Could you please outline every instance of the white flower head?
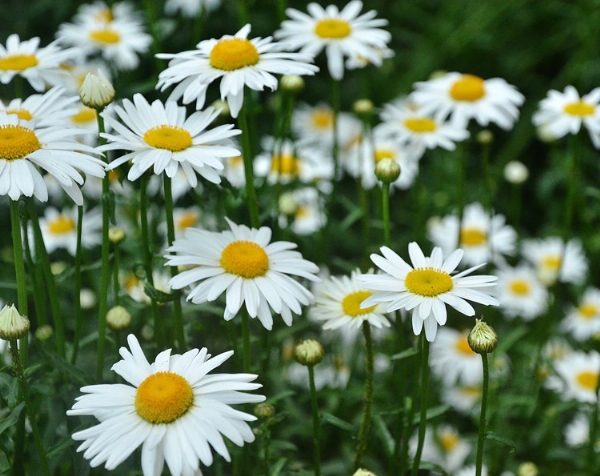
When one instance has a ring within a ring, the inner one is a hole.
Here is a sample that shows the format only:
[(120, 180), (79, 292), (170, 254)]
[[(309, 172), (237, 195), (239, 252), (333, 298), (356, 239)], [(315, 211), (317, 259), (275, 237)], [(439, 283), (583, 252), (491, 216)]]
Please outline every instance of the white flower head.
[[(44, 216), (39, 219), (41, 231), (44, 239), (44, 243), (48, 253), (50, 253), (58, 249), (65, 249), (74, 257), (77, 250), (77, 225), (78, 213), (77, 208), (65, 208), (60, 211), (52, 207), (47, 207), (44, 211)], [(83, 217), (81, 243), (83, 248), (90, 248), (101, 243), (101, 235), (102, 217), (99, 209), (93, 209), (85, 212)], [(33, 233), (31, 233), (31, 239), (33, 239)]]
[[(472, 445), (464, 438), (463, 439), (455, 427), (445, 424), (441, 424), (438, 428), (427, 428), (422, 451), (422, 456), (423, 460), (440, 465), (446, 471), (452, 474), (461, 467), (471, 450)], [(409, 454), (414, 457), (417, 449), (418, 439), (418, 435), (416, 434), (410, 438), (409, 445)]]
[(552, 375), (545, 381), (545, 385), (551, 389), (560, 392), (560, 395), (563, 400), (576, 400), (582, 402), (596, 403), (597, 399), (596, 390), (598, 385), (598, 381), (600, 369), (600, 353), (593, 351), (588, 353), (573, 351), (562, 358), (554, 361), (553, 364), (556, 375)]
[(518, 316), (528, 321), (533, 319), (541, 315), (546, 311), (548, 304), (548, 290), (539, 280), (534, 269), (530, 265), (522, 264), (513, 268), (507, 267), (503, 267), (496, 271), (498, 278), (497, 291), (496, 296), (500, 304), (500, 309), (505, 316), (509, 318), (513, 318)]
[(437, 338), (432, 344), (430, 350), (430, 364), (433, 374), (444, 383), (445, 386), (451, 386), (460, 383), (464, 385), (479, 385), (483, 377), (483, 370), (481, 357), (470, 348), (467, 339), (469, 332), (461, 332), (452, 328), (447, 327), (443, 327), (438, 330)]
[(179, 11), (180, 11), (183, 16), (191, 18), (197, 17), (205, 12), (211, 11), (217, 8), (220, 4), (222, 0), (166, 0), (164, 7), (165, 13), (169, 15), (173, 15)]
[(522, 246), (522, 255), (535, 267), (539, 279), (545, 284), (550, 285), (557, 281), (580, 284), (585, 280), (588, 268), (588, 263), (581, 242), (577, 239), (571, 239), (565, 245), (562, 239), (557, 237), (547, 237), (549, 238), (535, 240), (533, 239), (523, 241)]
[(574, 339), (580, 342), (585, 341), (600, 332), (600, 290), (595, 288), (588, 288), (581, 299), (580, 303), (577, 307), (573, 307), (568, 311), (566, 316), (561, 323), (560, 329), (565, 332), (572, 335)]

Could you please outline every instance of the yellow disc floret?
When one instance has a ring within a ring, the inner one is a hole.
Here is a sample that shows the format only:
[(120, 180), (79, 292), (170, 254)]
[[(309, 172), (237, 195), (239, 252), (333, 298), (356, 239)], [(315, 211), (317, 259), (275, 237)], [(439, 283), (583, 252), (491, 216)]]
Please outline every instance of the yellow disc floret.
[(377, 148), (374, 153), (374, 157), (375, 163), (379, 163), (382, 160), (387, 158), (390, 159), (395, 160), (396, 158), (396, 152), (391, 148)]
[(414, 269), (408, 273), (405, 279), (405, 285), (410, 293), (426, 297), (434, 297), (452, 290), (454, 284), (451, 277), (447, 272), (431, 267), (419, 268)]
[(582, 318), (586, 320), (592, 319), (593, 318), (599, 314), (600, 310), (596, 305), (589, 303), (585, 303), (580, 306), (579, 305), (578, 311)]
[(109, 29), (101, 29), (99, 30), (94, 30), (89, 33), (89, 38), (93, 41), (97, 43), (106, 44), (114, 44), (119, 43), (120, 39), (119, 33), (113, 30)]
[(334, 18), (326, 18), (318, 21), (315, 26), (314, 31), (317, 36), (324, 39), (341, 39), (350, 35), (352, 31), (350, 24), (345, 20)]
[(41, 148), (41, 144), (33, 131), (21, 125), (6, 125), (0, 127), (0, 159), (7, 160), (12, 160), (21, 159)]
[(515, 294), (522, 296), (527, 296), (530, 292), (530, 285), (528, 281), (519, 279), (516, 279), (511, 281), (509, 286), (511, 291)]
[(267, 254), (263, 248), (256, 243), (245, 240), (238, 240), (227, 245), (224, 249), (221, 255), (220, 263), (226, 272), (232, 274), (248, 279), (264, 276), (269, 268), (269, 259)]
[(412, 132), (417, 133), (423, 133), (434, 132), (437, 128), (437, 124), (433, 119), (424, 117), (414, 117), (407, 119), (403, 121), (404, 126)]
[(76, 229), (76, 225), (73, 219), (67, 215), (62, 214), (49, 221), (48, 225), (48, 229), (51, 234), (65, 234), (73, 231)]
[(362, 309), (360, 304), (366, 299), (372, 295), (372, 293), (368, 291), (356, 291), (345, 296), (341, 303), (344, 311), (347, 315), (354, 317), (361, 315), (367, 314), (373, 311), (376, 306), (372, 306)]
[(242, 38), (220, 39), (212, 49), (209, 56), (209, 62), (212, 67), (220, 70), (231, 71), (255, 65), (259, 62), (260, 56), (257, 49), (251, 41)]
[(84, 124), (88, 123), (92, 121), (96, 121), (96, 110), (85, 106), (80, 108), (79, 112), (71, 117), (71, 121), (75, 124)]
[(485, 232), (480, 229), (476, 228), (462, 228), (460, 234), (460, 246), (479, 246), (485, 244), (487, 241), (487, 236)]
[(186, 379), (175, 373), (167, 371), (163, 371), (152, 374), (148, 377), (138, 386), (135, 398), (135, 408), (138, 415), (145, 420), (153, 424), (169, 423), (174, 421), (186, 413), (193, 404), (194, 398), (192, 387)]
[(576, 380), (579, 385), (584, 388), (588, 390), (595, 391), (597, 387), (598, 383), (598, 377), (599, 377), (598, 373), (589, 371), (583, 371), (576, 376)]
[(271, 172), (277, 174), (294, 176), (298, 174), (300, 170), (301, 164), (300, 159), (288, 154), (282, 154), (273, 156), (271, 168)]
[(188, 148), (192, 145), (192, 135), (186, 130), (176, 126), (166, 125), (162, 125), (150, 129), (144, 133), (143, 140), (149, 145), (156, 148), (168, 150), (172, 152), (177, 152), (182, 151)]
[(470, 347), (468, 342), (467, 335), (461, 335), (457, 340), (455, 343), (455, 349), (461, 354), (469, 356), (473, 356), (477, 355)]
[(318, 108), (311, 112), (310, 119), (311, 123), (313, 127), (319, 130), (325, 129), (329, 129), (333, 127), (334, 116), (332, 111), (328, 109), (322, 108)]
[(457, 101), (464, 101), (473, 102), (478, 100), (485, 96), (486, 93), (485, 88), (485, 81), (481, 78), (475, 75), (465, 74), (453, 84), (450, 90), (450, 96)]
[(580, 100), (576, 102), (571, 103), (564, 106), (564, 113), (574, 116), (583, 117), (595, 114), (595, 106), (591, 104), (586, 103)]
[(23, 71), (30, 68), (38, 65), (38, 61), (36, 56), (31, 54), (14, 54), (16, 55), (11, 55), (0, 58), (0, 70), (11, 71)]

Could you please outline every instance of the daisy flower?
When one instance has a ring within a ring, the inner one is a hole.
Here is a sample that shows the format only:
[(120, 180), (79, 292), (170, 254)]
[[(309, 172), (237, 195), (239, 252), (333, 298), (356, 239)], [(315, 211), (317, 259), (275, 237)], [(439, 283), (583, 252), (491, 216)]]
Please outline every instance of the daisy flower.
[(485, 127), (493, 123), (506, 130), (510, 130), (520, 114), (518, 108), (524, 101), (524, 97), (516, 88), (500, 78), (494, 78), (485, 80), (475, 75), (452, 72), (425, 82), (416, 82), (415, 90), (411, 95), (412, 100), (421, 107), (424, 114), (433, 115), (440, 120), (444, 120), (450, 116), (452, 121), (466, 128), (470, 119), (475, 119), (478, 124)]
[(501, 310), (506, 317), (513, 318), (519, 316), (528, 321), (540, 316), (546, 311), (548, 304), (548, 290), (539, 280), (534, 269), (530, 265), (522, 264), (512, 268), (508, 267), (504, 267), (496, 271), (498, 282), (496, 290), (496, 296), (500, 304)]
[(335, 80), (342, 80), (344, 73), (344, 57), (349, 58), (361, 57), (373, 64), (380, 67), (383, 58), (380, 52), (386, 49), (391, 39), (390, 33), (379, 28), (388, 24), (387, 20), (375, 18), (377, 12), (373, 10), (360, 14), (363, 5), (361, 1), (354, 0), (348, 3), (341, 11), (334, 5), (330, 5), (325, 8), (316, 3), (310, 3), (307, 7), (309, 15), (289, 7), (286, 12), (291, 19), (283, 22), (279, 31), (275, 32), (275, 37), (281, 40), (289, 48), (293, 50), (300, 49), (300, 52), (314, 58), (325, 48), (329, 72)]
[(79, 97), (75, 95), (69, 96), (64, 95), (65, 90), (61, 87), (55, 87), (43, 94), (34, 94), (29, 96), (25, 99), (16, 98), (5, 104), (0, 99), (0, 110), (8, 114), (14, 114), (23, 120), (35, 122), (40, 125), (55, 125), (59, 122), (68, 119), (71, 115), (76, 113), (79, 101)]
[(48, 198), (48, 189), (38, 168), (43, 169), (54, 177), (66, 193), (79, 205), (83, 205), (83, 197), (79, 187), (85, 182), (80, 171), (89, 176), (103, 177), (105, 165), (103, 161), (89, 154), (99, 154), (95, 149), (79, 143), (75, 139), (82, 131), (64, 124), (50, 127), (42, 127), (31, 122), (19, 119), (17, 115), (0, 111), (0, 195), (8, 195), (13, 200), (18, 200), (22, 196), (34, 196), (39, 200), (45, 202)]
[(164, 7), (165, 13), (168, 15), (173, 15), (179, 11), (180, 11), (183, 16), (193, 18), (198, 16), (204, 13), (215, 9), (220, 5), (221, 1), (219, 0), (166, 0)]
[(292, 325), (292, 313), (301, 314), (301, 305), (308, 305), (314, 301), (313, 294), (289, 276), (293, 275), (317, 282), (317, 265), (302, 258), (301, 254), (293, 250), (297, 245), (290, 242), (271, 242), (271, 230), (267, 227), (252, 229), (242, 225), (238, 225), (226, 219), (232, 231), (213, 232), (190, 228), (166, 250), (174, 254), (166, 255), (168, 266), (196, 266), (178, 274), (169, 281), (174, 290), (194, 285), (186, 299), (195, 303), (212, 302), (226, 290), (225, 320), (232, 320), (244, 303), (251, 318), (258, 318), (266, 329), (271, 330), (273, 323), (271, 311), (281, 315), (287, 326)]
[(468, 343), (467, 339), (469, 331), (461, 332), (451, 328), (445, 327), (439, 329), (435, 342), (432, 343), (430, 351), (430, 365), (433, 373), (438, 379), (442, 380), (445, 386), (452, 386), (458, 382), (468, 385), (477, 385), (481, 383), (483, 376), (483, 371), (482, 362), (480, 356), (471, 349)]
[(428, 228), (428, 237), (433, 244), (442, 248), (445, 256), (460, 247), (464, 250), (464, 262), (468, 265), (474, 265), (491, 260), (496, 261), (503, 255), (511, 255), (515, 253), (517, 235), (514, 229), (506, 224), (506, 218), (500, 214), (490, 216), (480, 203), (471, 203), (464, 208), (462, 225), (459, 233), (459, 217), (455, 215), (448, 215), (439, 220), (430, 220)]
[(86, 386), (80, 389), (85, 394), (76, 398), (76, 402), (66, 415), (73, 416), (90, 415), (100, 422), (93, 427), (74, 433), (72, 439), (84, 442), (77, 448), (90, 463), (91, 468), (104, 464), (106, 469), (113, 470), (141, 445), (141, 465), (144, 476), (159, 476), (162, 472), (165, 460), (172, 476), (200, 474), (199, 462), (208, 467), (214, 462), (211, 447), (229, 462), (230, 457), (223, 435), (238, 446), (254, 441), (255, 437), (247, 422), (257, 420), (252, 415), (233, 409), (229, 405), (261, 402), (265, 400), (264, 396), (245, 393), (260, 388), (261, 384), (251, 383), (258, 376), (250, 374), (208, 374), (232, 356), (232, 350), (212, 357), (205, 348), (191, 350), (181, 355), (171, 355), (171, 349), (159, 353), (152, 365), (148, 362), (135, 336), (130, 334), (127, 339), (129, 349), (122, 347), (119, 351), (122, 359), (111, 368), (129, 384), (107, 384)]
[(498, 301), (487, 292), (477, 289), (494, 287), (497, 277), (487, 275), (467, 276), (483, 264), (468, 269), (456, 275), (451, 275), (459, 264), (463, 256), (463, 249), (455, 250), (443, 261), (441, 248), (435, 246), (430, 257), (426, 257), (417, 243), (413, 242), (408, 245), (412, 266), (407, 263), (388, 247), (380, 247), (383, 256), (371, 254), (371, 261), (383, 271), (383, 275), (361, 275), (358, 280), (366, 289), (375, 291), (373, 295), (364, 300), (360, 306), (367, 307), (376, 304), (386, 304), (386, 313), (401, 309), (412, 310), (412, 323), (414, 334), (419, 336), (424, 326), (427, 340), (433, 342), (437, 332), (437, 326), (446, 324), (447, 317), (446, 304), (468, 316), (474, 316), (475, 310), (466, 300), (486, 305), (499, 305)]
[[(463, 438), (453, 426), (445, 424), (441, 424), (438, 428), (433, 429), (429, 427), (426, 429), (422, 452), (422, 460), (440, 465), (445, 471), (451, 474), (460, 468), (471, 451), (472, 445)], [(416, 434), (410, 438), (409, 445), (409, 455), (414, 458), (416, 453), (418, 441), (418, 435)]]
[[(44, 211), (44, 216), (39, 219), (41, 229), (46, 249), (49, 254), (58, 249), (66, 249), (73, 256), (75, 256), (77, 247), (77, 220), (78, 212), (77, 208), (64, 208), (61, 212), (52, 207), (47, 207)], [(102, 218), (100, 210), (95, 209), (93, 210), (87, 210), (84, 215), (82, 231), (82, 246), (86, 249), (101, 243), (101, 234)]]
[(323, 198), (317, 189), (307, 187), (294, 190), (293, 192), (282, 194), (279, 200), (279, 209), (280, 213), (279, 220), (280, 227), (285, 228), (289, 225), (293, 233), (300, 235), (309, 235), (321, 229), (327, 223), (327, 218), (324, 212), (325, 206)]
[(150, 105), (141, 94), (135, 94), (132, 101), (125, 99), (122, 107), (118, 106), (111, 107), (122, 122), (118, 121), (112, 114), (106, 112), (102, 113), (107, 125), (115, 132), (102, 134), (109, 141), (101, 150), (110, 150), (121, 149), (131, 151), (110, 163), (109, 168), (113, 169), (130, 160), (133, 164), (128, 174), (128, 180), (135, 181), (147, 170), (153, 167), (153, 172), (158, 175), (164, 172), (171, 178), (182, 168), (191, 187), (196, 187), (197, 183), (196, 173), (213, 183), (220, 183), (220, 178), (217, 170), (224, 168), (220, 159), (239, 155), (240, 151), (227, 145), (223, 145), (223, 141), (241, 132), (228, 123), (207, 131), (206, 129), (220, 113), (209, 107), (204, 111), (199, 111), (186, 118), (186, 108), (168, 100), (165, 105), (157, 99)]
[(550, 285), (554, 283), (557, 279), (561, 282), (568, 282), (576, 284), (580, 284), (585, 280), (588, 268), (587, 260), (580, 241), (576, 239), (569, 240), (565, 245), (562, 239), (557, 237), (550, 237), (545, 239), (533, 240), (524, 240), (522, 244), (522, 254), (528, 261), (534, 265), (539, 279), (545, 284)]
[(60, 83), (60, 75), (66, 74), (58, 66), (78, 54), (75, 49), (61, 49), (55, 41), (45, 47), (39, 48), (40, 37), (36, 37), (22, 42), (17, 34), (12, 34), (7, 39), (5, 46), (0, 45), (0, 82), (7, 85), (17, 75), (21, 76), (28, 81), (32, 88), (39, 92), (45, 91), (47, 84), (54, 85)]
[(480, 402), (482, 393), (481, 385), (464, 385), (460, 384), (445, 388), (440, 393), (440, 397), (443, 403), (450, 405), (455, 410), (466, 415), (472, 415), (475, 413), (476, 407)]
[(217, 79), (221, 79), (220, 86), (221, 100), (227, 100), (232, 118), (237, 117), (243, 103), (244, 87), (259, 91), (267, 87), (273, 90), (277, 89), (278, 81), (272, 74), (312, 75), (319, 70), (316, 66), (309, 64), (312, 60), (309, 56), (285, 51), (285, 47), (279, 43), (273, 42), (271, 37), (247, 39), (251, 27), (248, 23), (233, 36), (226, 35), (219, 39), (212, 39), (199, 42), (196, 50), (172, 54), (157, 54), (158, 58), (170, 60), (167, 68), (159, 74), (159, 80), (157, 87), (162, 91), (175, 84), (177, 85), (168, 99), (176, 100), (182, 97), (185, 105), (196, 99), (196, 109), (203, 107), (208, 85)]
[(374, 293), (365, 289), (358, 281), (360, 270), (353, 270), (350, 276), (331, 277), (318, 285), (316, 296), (316, 302), (311, 309), (311, 315), (315, 320), (323, 322), (323, 329), (335, 329), (344, 326), (360, 329), (364, 321), (377, 328), (390, 326), (388, 319), (384, 316), (385, 312), (382, 305), (378, 304), (362, 309), (360, 304)]
[[(564, 429), (564, 433), (565, 443), (570, 447), (580, 447), (586, 445), (589, 441), (589, 426), (590, 418), (582, 413), (578, 413), (572, 421), (568, 423)], [(597, 443), (595, 449), (597, 453), (600, 449), (600, 443)]]
[(582, 402), (597, 403), (597, 398), (596, 391), (598, 383), (600, 364), (600, 354), (594, 350), (589, 353), (575, 351), (553, 362), (554, 369), (557, 375), (552, 375), (544, 382), (547, 388), (560, 392), (562, 400), (575, 400)]
[[(129, 297), (136, 302), (150, 305), (152, 301), (145, 291), (145, 281), (141, 279), (133, 272), (128, 272), (121, 275), (119, 280), (122, 288)], [(171, 293), (171, 288), (169, 282), (170, 276), (171, 275), (161, 270), (153, 270), (152, 274), (153, 280), (153, 287), (160, 292), (167, 294)]]
[(578, 307), (571, 308), (561, 323), (560, 327), (562, 331), (566, 332), (572, 335), (574, 339), (580, 342), (587, 340), (596, 334), (600, 332), (600, 290), (595, 288), (588, 288), (585, 292)]
[(588, 131), (595, 147), (600, 149), (600, 88), (596, 88), (588, 94), (581, 97), (575, 88), (569, 85), (565, 87), (564, 92), (553, 90), (549, 91), (547, 97), (540, 102), (538, 111), (534, 113), (532, 120), (534, 125), (542, 129), (552, 137), (556, 139), (563, 137), (568, 134), (577, 134), (583, 125)]

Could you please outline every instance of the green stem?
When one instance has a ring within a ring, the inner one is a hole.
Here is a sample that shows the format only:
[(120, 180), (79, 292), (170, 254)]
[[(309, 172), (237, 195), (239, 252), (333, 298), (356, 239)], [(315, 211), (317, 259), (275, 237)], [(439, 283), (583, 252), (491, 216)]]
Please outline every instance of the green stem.
[(358, 193), (359, 197), (359, 201), (362, 213), (361, 219), (362, 237), (363, 242), (362, 251), (363, 255), (362, 262), (365, 269), (369, 268), (369, 257), (370, 235), (369, 197), (369, 193), (363, 186), (360, 176), (357, 180)]
[(459, 221), (458, 219), (459, 227), (458, 225), (457, 247), (461, 247), (461, 233), (463, 226), (463, 217), (466, 200), (467, 162), (467, 149), (466, 144), (462, 144), (462, 146), (457, 147), (458, 157), (457, 171), (458, 177), (458, 213)]
[[(410, 436), (412, 432), (414, 418), (416, 410), (416, 403), (418, 396), (419, 385), (414, 381), (411, 396), (411, 404), (407, 416), (403, 434), (401, 454), (400, 472), (397, 474), (404, 475), (408, 466), (408, 445)], [(423, 345), (424, 339), (418, 339), (417, 350), (419, 355), (423, 355)], [(418, 375), (421, 371), (422, 361), (417, 361), (417, 367), (414, 372), (414, 375)]]
[(363, 321), (362, 326), (363, 334), (365, 339), (366, 361), (366, 376), (364, 389), (363, 406), (363, 412), (356, 451), (354, 462), (354, 469), (357, 470), (361, 465), (363, 456), (366, 450), (370, 431), (372, 416), (373, 391), (374, 385), (374, 359), (373, 346), (370, 325), (368, 321)]
[(391, 242), (390, 222), (389, 203), (389, 194), (390, 186), (389, 182), (382, 182), (382, 212), (384, 235), (384, 244), (389, 247)]
[(81, 332), (82, 317), (81, 310), (81, 273), (82, 251), (82, 235), (83, 213), (83, 206), (78, 206), (77, 233), (74, 279), (74, 326), (73, 349), (71, 360), (73, 366), (76, 362), (79, 347), (79, 343)]
[[(173, 212), (174, 208), (172, 193), (171, 178), (166, 175), (166, 172), (163, 176), (164, 182), (164, 187), (165, 207), (167, 227), (167, 234), (168, 246), (171, 247), (175, 239), (175, 229)], [(185, 340), (185, 335), (182, 308), (180, 297), (179, 294), (173, 302), (173, 334), (176, 338), (178, 342), (178, 348), (182, 351), (184, 350), (186, 345)], [(171, 277), (177, 276), (178, 271), (176, 266), (170, 266)]]
[(243, 370), (246, 374), (250, 372), (250, 358), (251, 354), (250, 341), (250, 332), (249, 317), (248, 312), (242, 312), (242, 343), (243, 347), (242, 351), (243, 363)]
[(258, 204), (254, 181), (253, 160), (248, 123), (247, 112), (248, 98), (246, 98), (246, 102), (239, 113), (238, 122), (241, 132), (242, 152), (244, 164), (245, 178), (245, 186), (248, 203), (248, 207), (251, 225), (254, 228), (258, 228), (260, 224)]
[(421, 365), (421, 376), (420, 389), (421, 393), (420, 412), (420, 418), (418, 436), (418, 444), (416, 453), (413, 462), (411, 476), (417, 476), (421, 460), (426, 430), (428, 398), (428, 391), (429, 369), (428, 363), (429, 351), (429, 343), (425, 337), (425, 333), (423, 332), (420, 337), (422, 342)]
[(333, 122), (332, 126), (333, 130), (333, 136), (332, 155), (334, 166), (334, 175), (333, 180), (334, 188), (340, 177), (339, 164), (339, 144), (338, 121), (340, 110), (340, 82), (332, 78), (332, 98), (333, 118)]
[(483, 374), (481, 409), (478, 434), (478, 441), (476, 459), (476, 476), (481, 476), (482, 472), (485, 435), (486, 423), (486, 414), (488, 393), (489, 381), (489, 370), (487, 354), (482, 352)]
[(317, 401), (317, 393), (315, 385), (314, 372), (314, 368), (313, 364), (308, 366), (312, 413), (313, 427), (313, 435), (314, 457), (314, 476), (320, 476), (321, 472), (320, 464), (321, 466), (320, 445), (320, 424), (319, 411)]
[(567, 187), (567, 194), (565, 206), (565, 211), (563, 231), (563, 237), (566, 241), (571, 236), (572, 232), (571, 228), (573, 220), (575, 197), (577, 190), (582, 184), (577, 181), (577, 160), (579, 153), (579, 141), (577, 135), (573, 135), (570, 142), (570, 153), (568, 154), (567, 171), (568, 182)]
[(482, 158), (483, 170), (485, 178), (484, 180), (486, 191), (487, 204), (487, 208), (488, 212), (492, 212), (493, 203), (494, 199), (494, 186), (490, 163), (490, 144), (489, 143), (485, 144), (482, 144)]
[(119, 274), (120, 266), (120, 243), (114, 243), (113, 256), (113, 298), (114, 306), (118, 306), (120, 304), (120, 300), (119, 296), (120, 290)]

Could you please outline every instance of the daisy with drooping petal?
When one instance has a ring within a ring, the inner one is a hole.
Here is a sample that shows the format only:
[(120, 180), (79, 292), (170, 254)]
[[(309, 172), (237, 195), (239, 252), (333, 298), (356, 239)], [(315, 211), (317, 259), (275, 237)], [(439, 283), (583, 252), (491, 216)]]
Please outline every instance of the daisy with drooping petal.
[(365, 290), (358, 280), (359, 270), (353, 270), (350, 276), (332, 277), (318, 284), (315, 304), (311, 308), (311, 315), (318, 321), (323, 321), (323, 329), (336, 329), (342, 326), (346, 326), (357, 329), (362, 327), (363, 322), (367, 322), (371, 325), (378, 328), (391, 326), (389, 320), (384, 316), (385, 312), (382, 305), (378, 304), (365, 308), (361, 308), (361, 303), (368, 297), (372, 295), (372, 291)]
[[(57, 249), (65, 249), (74, 257), (77, 249), (77, 218), (78, 212), (76, 208), (64, 208), (61, 212), (52, 207), (47, 207), (44, 211), (44, 216), (39, 219), (41, 229), (44, 240), (44, 244), (49, 254)], [(97, 245), (101, 243), (101, 212), (97, 209), (92, 210), (87, 210), (84, 215), (81, 240), (82, 246), (86, 248)]]
[(367, 289), (375, 292), (363, 301), (362, 306), (367, 307), (376, 304), (385, 304), (387, 313), (400, 309), (412, 310), (412, 322), (414, 334), (419, 336), (424, 326), (427, 340), (433, 342), (437, 332), (437, 326), (446, 324), (447, 317), (446, 304), (468, 316), (474, 316), (475, 310), (466, 300), (486, 305), (498, 306), (499, 302), (484, 289), (496, 286), (497, 277), (488, 275), (467, 276), (483, 264), (468, 269), (456, 275), (451, 275), (459, 264), (463, 256), (462, 249), (456, 250), (443, 260), (441, 248), (435, 246), (430, 257), (426, 257), (417, 243), (411, 242), (409, 246), (409, 253), (413, 267), (407, 263), (388, 247), (380, 247), (383, 257), (373, 253), (370, 260), (385, 273), (381, 275), (361, 275), (358, 280)]
[(261, 384), (251, 383), (258, 376), (250, 374), (208, 374), (232, 356), (232, 350), (211, 358), (206, 348), (190, 350), (182, 355), (171, 355), (171, 349), (159, 353), (152, 365), (148, 362), (135, 336), (130, 334), (127, 338), (129, 349), (122, 347), (119, 352), (122, 359), (111, 368), (130, 384), (105, 384), (82, 387), (83, 394), (66, 414), (72, 416), (91, 415), (99, 421), (97, 425), (73, 434), (72, 439), (84, 442), (77, 448), (94, 468), (102, 464), (109, 470), (114, 469), (141, 446), (141, 467), (144, 476), (159, 476), (162, 472), (165, 460), (172, 476), (201, 475), (199, 462), (209, 467), (213, 461), (211, 447), (225, 459), (231, 461), (223, 436), (239, 446), (254, 441), (255, 437), (247, 422), (257, 420), (253, 416), (230, 407), (230, 405), (260, 402), (266, 400), (264, 396), (245, 393), (260, 388)]
[(64, 96), (65, 89), (61, 87), (55, 87), (42, 94), (33, 94), (24, 99), (16, 98), (5, 104), (0, 99), (0, 111), (17, 115), (20, 119), (34, 122), (40, 125), (55, 125), (60, 121), (65, 120), (77, 111), (77, 104), (80, 98), (76, 95), (70, 96)]
[(576, 89), (570, 85), (565, 87), (564, 92), (553, 90), (549, 91), (547, 97), (540, 102), (538, 111), (532, 116), (533, 124), (541, 128), (552, 137), (557, 139), (569, 134), (577, 134), (583, 125), (588, 131), (595, 147), (600, 149), (600, 88), (596, 88), (586, 95), (580, 97)]
[(113, 110), (122, 122), (106, 112), (102, 113), (107, 125), (115, 132), (102, 134), (109, 142), (101, 149), (106, 150), (122, 149), (132, 151), (111, 162), (108, 168), (113, 169), (130, 160), (133, 164), (128, 174), (128, 180), (136, 180), (147, 170), (153, 167), (153, 172), (158, 175), (163, 173), (172, 178), (181, 166), (191, 187), (198, 185), (196, 173), (213, 183), (220, 183), (220, 177), (217, 171), (223, 168), (221, 159), (239, 155), (240, 151), (222, 142), (241, 132), (229, 124), (206, 130), (219, 113), (212, 108), (196, 112), (186, 118), (186, 109), (171, 100), (164, 104), (157, 99), (150, 105), (141, 94), (134, 94), (133, 102), (125, 99), (122, 107), (115, 105)]
[(565, 245), (562, 239), (557, 237), (548, 237), (550, 238), (524, 240), (522, 244), (522, 254), (528, 261), (534, 265), (539, 279), (546, 285), (550, 285), (557, 281), (580, 284), (585, 280), (588, 268), (588, 265), (583, 248), (580, 241), (576, 239), (569, 240)]
[(74, 139), (83, 131), (65, 124), (49, 127), (40, 127), (34, 123), (22, 120), (16, 115), (0, 111), (0, 195), (8, 195), (13, 201), (24, 195), (28, 197), (34, 196), (39, 200), (44, 202), (48, 200), (48, 189), (38, 168), (43, 169), (54, 177), (63, 189), (74, 201), (77, 205), (82, 205), (84, 199), (79, 188), (85, 181), (80, 172), (97, 177), (103, 177), (105, 166), (103, 161), (92, 156), (99, 153), (94, 148), (83, 145)]
[(468, 385), (476, 385), (480, 384), (483, 378), (483, 371), (482, 362), (480, 356), (472, 350), (468, 343), (467, 339), (469, 331), (463, 332), (447, 327), (443, 327), (439, 329), (435, 342), (431, 344), (429, 361), (433, 373), (438, 379), (442, 380), (445, 386), (450, 386), (454, 385), (458, 382)]
[(518, 107), (524, 103), (524, 97), (516, 88), (500, 78), (494, 78), (485, 80), (475, 75), (452, 72), (425, 82), (416, 82), (415, 90), (411, 95), (412, 100), (421, 107), (424, 114), (433, 115), (442, 121), (451, 116), (451, 121), (466, 127), (470, 119), (474, 119), (480, 125), (485, 127), (493, 123), (506, 130), (510, 130), (520, 114)]
[(546, 311), (548, 304), (548, 290), (539, 280), (534, 269), (530, 265), (522, 264), (513, 268), (507, 267), (503, 267), (496, 271), (498, 278), (497, 291), (496, 296), (500, 304), (500, 309), (507, 318), (521, 317), (525, 320), (529, 321), (541, 315)]
[(289, 7), (286, 12), (290, 19), (282, 22), (281, 29), (275, 32), (275, 37), (292, 50), (300, 49), (300, 52), (314, 58), (325, 48), (329, 72), (335, 80), (342, 80), (344, 73), (344, 57), (349, 58), (361, 57), (373, 64), (380, 66), (383, 58), (380, 52), (386, 48), (391, 39), (390, 33), (380, 28), (388, 24), (387, 20), (375, 18), (377, 12), (373, 10), (360, 14), (363, 5), (361, 1), (355, 0), (348, 3), (341, 11), (334, 5), (330, 5), (324, 8), (316, 3), (310, 3), (307, 7), (309, 15)]
[(172, 15), (180, 11), (183, 16), (192, 18), (200, 15), (204, 13), (215, 9), (220, 5), (221, 1), (219, 0), (166, 0), (164, 7), (165, 13), (168, 15)]
[(300, 253), (293, 250), (297, 244), (289, 242), (271, 242), (271, 230), (267, 227), (255, 229), (236, 224), (226, 219), (232, 231), (213, 232), (190, 228), (166, 250), (174, 254), (166, 255), (168, 266), (196, 266), (180, 273), (171, 279), (170, 284), (176, 290), (192, 285), (192, 289), (186, 298), (194, 303), (215, 301), (225, 290), (226, 296), (225, 320), (231, 320), (236, 316), (244, 303), (250, 317), (259, 319), (265, 328), (271, 330), (273, 324), (272, 311), (280, 315), (288, 326), (292, 324), (292, 312), (299, 315), (302, 311), (301, 306), (313, 303), (314, 295), (289, 275), (293, 275), (317, 282), (318, 267), (313, 263), (303, 259)]
[(553, 362), (553, 366), (557, 375), (551, 375), (545, 382), (546, 387), (559, 392), (562, 399), (567, 400), (573, 399), (582, 402), (596, 403), (597, 399), (596, 391), (598, 382), (600, 367), (600, 354), (594, 350), (588, 353), (576, 351), (566, 355), (566, 356)]
[(561, 323), (560, 329), (572, 335), (575, 340), (581, 342), (591, 338), (596, 334), (600, 332), (600, 290), (595, 288), (587, 288), (578, 307), (572, 307), (567, 314)]
[(197, 109), (204, 106), (207, 85), (220, 78), (221, 100), (227, 100), (232, 118), (236, 118), (243, 104), (244, 87), (259, 91), (267, 87), (273, 91), (277, 89), (278, 81), (272, 74), (303, 75), (313, 75), (319, 68), (309, 63), (313, 60), (307, 55), (287, 52), (280, 43), (273, 42), (271, 37), (247, 39), (251, 26), (247, 24), (233, 36), (227, 34), (220, 39), (211, 39), (200, 42), (195, 50), (172, 54), (157, 54), (158, 58), (170, 60), (167, 68), (159, 74), (158, 88), (162, 91), (171, 86), (177, 84), (169, 99), (176, 100), (183, 97), (183, 103), (187, 104), (195, 100)]
[(464, 208), (462, 222), (459, 234), (459, 217), (455, 215), (448, 215), (439, 220), (429, 221), (428, 236), (434, 245), (440, 247), (446, 255), (458, 248), (463, 249), (464, 253), (463, 261), (468, 265), (474, 265), (491, 260), (498, 261), (501, 256), (515, 254), (517, 234), (513, 228), (507, 225), (505, 217), (499, 213), (491, 216), (480, 203), (471, 203)]

